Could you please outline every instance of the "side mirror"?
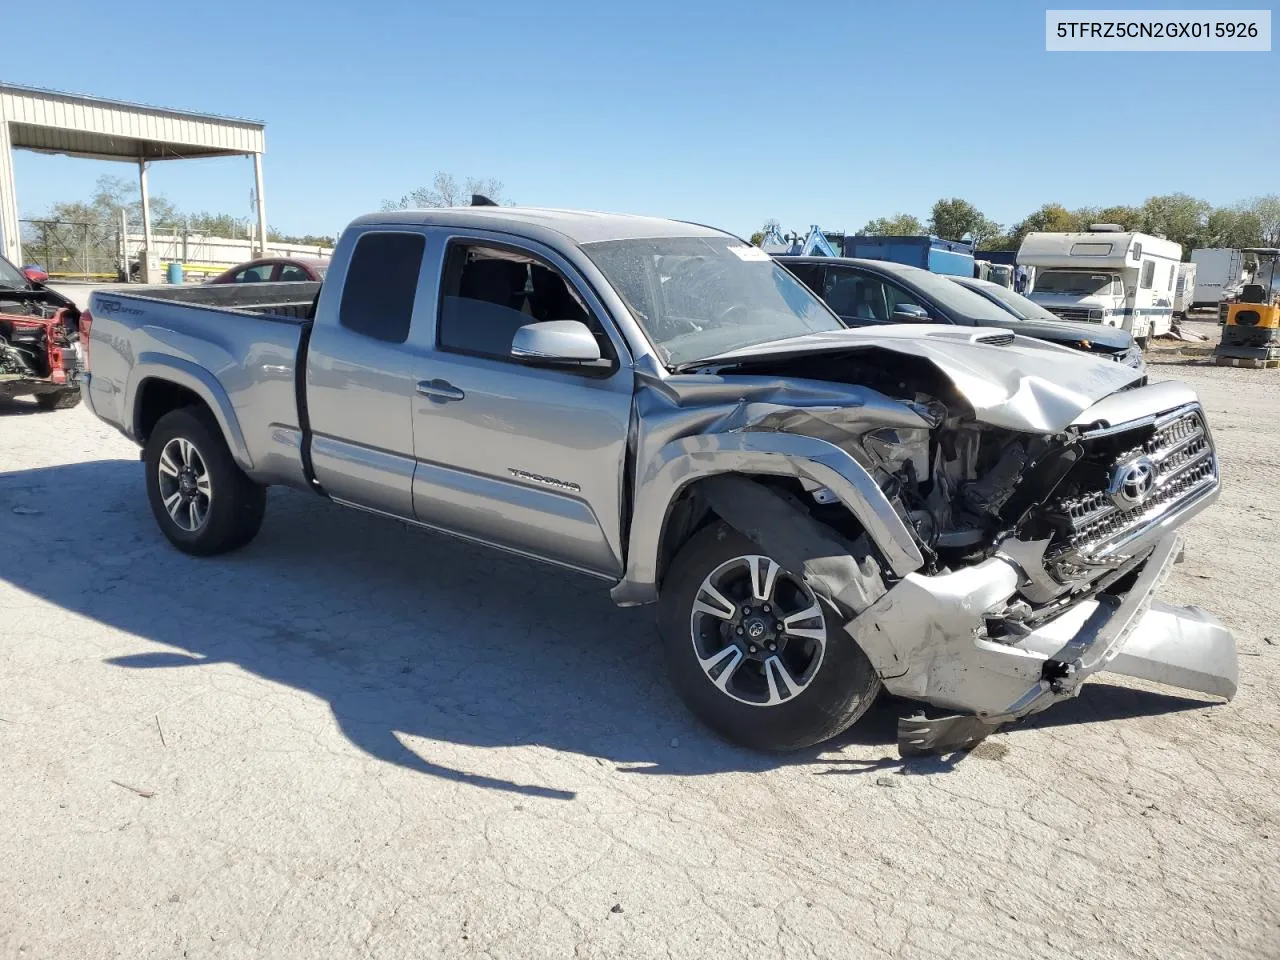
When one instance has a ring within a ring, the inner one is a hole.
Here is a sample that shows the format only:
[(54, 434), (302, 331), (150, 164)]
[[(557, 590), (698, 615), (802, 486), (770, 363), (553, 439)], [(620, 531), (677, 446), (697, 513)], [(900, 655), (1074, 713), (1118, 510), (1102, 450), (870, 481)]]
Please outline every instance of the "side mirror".
[(45, 283), (49, 278), (48, 273), (40, 267), (32, 266), (27, 266), (22, 269), (23, 274), (29, 282), (36, 283)]
[(531, 323), (520, 327), (515, 333), (510, 351), (511, 357), (533, 365), (573, 365), (589, 363), (601, 360), (600, 346), (588, 327), (583, 323), (572, 319)]
[(899, 323), (914, 323), (929, 322), (931, 318), (928, 311), (918, 305), (906, 303), (896, 306), (891, 317), (892, 322)]

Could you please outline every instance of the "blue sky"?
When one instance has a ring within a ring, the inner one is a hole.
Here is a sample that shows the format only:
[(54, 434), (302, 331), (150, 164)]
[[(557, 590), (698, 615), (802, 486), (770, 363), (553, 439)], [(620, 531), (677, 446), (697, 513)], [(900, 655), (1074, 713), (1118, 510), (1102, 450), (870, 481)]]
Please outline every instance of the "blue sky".
[[(905, 211), (924, 217), (938, 196), (962, 196), (1005, 225), (1050, 200), (1072, 206), (1138, 202), (1148, 195), (1183, 190), (1219, 204), (1280, 190), (1280, 102), (1273, 96), (1280, 68), (1278, 53), (1046, 53), (1043, 5), (1025, 2), (724, 3), (400, 2), (219, 3), (214, 9), (73, 2), (47, 23), (45, 55), (5, 59), (3, 78), (10, 82), (262, 120), (267, 123), (266, 197), (269, 222), (288, 232), (337, 232), (350, 219), (431, 180), (435, 170), (502, 179), (507, 197), (523, 204), (615, 210), (700, 220), (746, 234), (772, 216), (788, 228), (857, 229), (872, 217)], [(150, 185), (185, 209), (248, 215), (252, 164), (236, 158), (154, 164)], [(17, 154), (17, 193), (23, 217), (41, 214), (53, 201), (86, 197), (100, 174), (134, 177), (133, 166), (24, 153)], [(1242, 134), (1239, 148), (1225, 147), (1233, 131)]]

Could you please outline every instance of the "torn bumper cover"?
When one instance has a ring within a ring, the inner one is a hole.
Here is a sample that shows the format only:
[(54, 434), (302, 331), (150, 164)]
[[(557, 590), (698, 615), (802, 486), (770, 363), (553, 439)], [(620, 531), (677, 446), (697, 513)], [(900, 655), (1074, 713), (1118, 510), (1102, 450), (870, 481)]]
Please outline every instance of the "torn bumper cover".
[(888, 691), (978, 718), (992, 726), (1033, 713), (1078, 693), (1085, 678), (1104, 669), (1229, 699), (1237, 692), (1237, 663), (1234, 636), (1210, 614), (1195, 607), (1175, 607), (1152, 600), (1181, 551), (1182, 536), (1174, 531), (1159, 540), (1124, 593), (1105, 593), (1082, 601), (1023, 636), (999, 642), (986, 638), (987, 613), (1002, 609), (1017, 590), (1024, 574), (1012, 560), (998, 555), (968, 569), (932, 577), (911, 573), (845, 627), (877, 667)]

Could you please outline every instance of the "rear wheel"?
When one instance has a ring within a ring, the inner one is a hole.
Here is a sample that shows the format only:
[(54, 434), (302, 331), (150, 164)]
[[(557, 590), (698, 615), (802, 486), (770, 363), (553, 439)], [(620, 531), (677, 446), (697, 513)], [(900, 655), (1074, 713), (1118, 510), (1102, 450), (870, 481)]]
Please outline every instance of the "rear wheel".
[(238, 468), (212, 415), (198, 408), (183, 408), (164, 415), (155, 426), (144, 449), (148, 498), (154, 517), (166, 537), (180, 550), (195, 555), (213, 555), (237, 549), (251, 541), (261, 527), (265, 509), (265, 488), (253, 482)]
[(660, 624), (671, 681), (692, 713), (726, 739), (757, 749), (777, 751), (798, 749), (824, 741), (852, 725), (871, 705), (881, 685), (869, 660), (842, 628), (843, 618), (800, 577), (782, 567), (757, 545), (725, 524), (716, 524), (695, 535), (676, 557), (666, 577), (659, 604)]
[(35, 398), (37, 404), (42, 410), (49, 411), (61, 410), (73, 408), (81, 402), (81, 390), (76, 387), (70, 389), (47, 393), (37, 394)]

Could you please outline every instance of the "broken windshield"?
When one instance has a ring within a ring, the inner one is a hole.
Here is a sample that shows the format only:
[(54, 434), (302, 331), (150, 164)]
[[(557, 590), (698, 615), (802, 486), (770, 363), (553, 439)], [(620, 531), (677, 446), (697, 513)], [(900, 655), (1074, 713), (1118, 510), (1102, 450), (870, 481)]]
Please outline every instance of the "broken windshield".
[(663, 362), (672, 367), (753, 345), (815, 332), (841, 330), (845, 327), (818, 298), (764, 252), (735, 238), (715, 236), (618, 240), (588, 243), (582, 247), (626, 303), (656, 348)]

